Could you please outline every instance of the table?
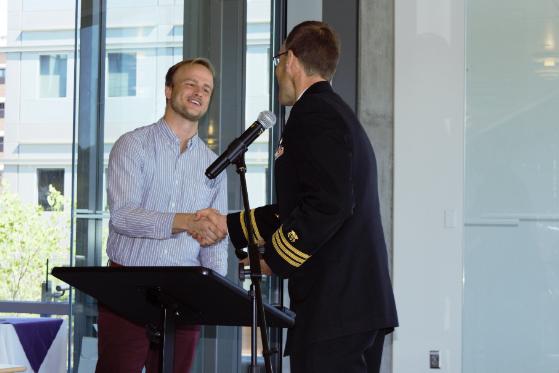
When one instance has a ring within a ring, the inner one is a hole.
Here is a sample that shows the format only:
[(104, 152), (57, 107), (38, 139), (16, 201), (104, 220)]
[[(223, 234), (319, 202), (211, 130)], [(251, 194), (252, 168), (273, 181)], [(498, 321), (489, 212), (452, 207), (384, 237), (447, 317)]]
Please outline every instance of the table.
[(26, 368), (25, 367), (10, 365), (4, 364), (0, 364), (0, 373), (8, 373), (25, 372), (26, 370)]
[(9, 318), (0, 320), (0, 363), (26, 367), (26, 372), (43, 373), (65, 373), (67, 369), (67, 335), (68, 329), (66, 320), (54, 318)]

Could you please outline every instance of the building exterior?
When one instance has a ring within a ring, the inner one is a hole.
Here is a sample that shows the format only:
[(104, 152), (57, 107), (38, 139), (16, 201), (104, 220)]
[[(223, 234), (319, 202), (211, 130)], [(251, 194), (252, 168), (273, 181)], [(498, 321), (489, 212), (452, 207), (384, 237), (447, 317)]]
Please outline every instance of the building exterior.
[[(4, 49), (6, 56), (6, 95), (9, 105), (5, 113), (4, 144), (4, 178), (11, 190), (15, 192), (26, 202), (44, 203), (49, 182), (63, 193), (71, 189), (71, 169), (73, 109), (73, 88), (74, 8), (71, 1), (60, 2), (57, 8), (50, 10), (48, 5), (37, 2), (7, 1), (7, 37)], [(48, 12), (46, 17), (42, 11)]]

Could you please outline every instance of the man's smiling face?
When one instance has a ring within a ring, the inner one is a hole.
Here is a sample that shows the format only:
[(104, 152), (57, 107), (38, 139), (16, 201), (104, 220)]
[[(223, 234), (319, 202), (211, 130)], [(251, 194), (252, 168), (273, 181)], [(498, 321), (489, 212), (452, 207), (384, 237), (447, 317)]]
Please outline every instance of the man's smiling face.
[(213, 89), (213, 77), (211, 72), (204, 66), (200, 64), (194, 63), (182, 66), (175, 72), (171, 88), (168, 85), (165, 89), (166, 96), (173, 111), (188, 120), (196, 122), (207, 112)]

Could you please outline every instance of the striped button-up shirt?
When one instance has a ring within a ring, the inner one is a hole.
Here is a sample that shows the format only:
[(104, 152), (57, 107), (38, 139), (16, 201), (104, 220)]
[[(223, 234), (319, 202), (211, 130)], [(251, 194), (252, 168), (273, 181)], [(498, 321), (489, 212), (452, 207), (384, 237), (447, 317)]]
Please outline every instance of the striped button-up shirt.
[(201, 248), (198, 242), (185, 232), (172, 235), (172, 224), (176, 212), (193, 213), (198, 210), (210, 207), (218, 210), (223, 214), (227, 214), (227, 191), (226, 172), (214, 179), (210, 181), (203, 172), (217, 157), (196, 134), (190, 141), (185, 151), (180, 153), (180, 141), (162, 118), (157, 123), (136, 129), (121, 136), (114, 145), (110, 153), (107, 180), (107, 188), (110, 216), (107, 250), (110, 261), (126, 266), (204, 266), (224, 275), (227, 269), (227, 239), (208, 247)]

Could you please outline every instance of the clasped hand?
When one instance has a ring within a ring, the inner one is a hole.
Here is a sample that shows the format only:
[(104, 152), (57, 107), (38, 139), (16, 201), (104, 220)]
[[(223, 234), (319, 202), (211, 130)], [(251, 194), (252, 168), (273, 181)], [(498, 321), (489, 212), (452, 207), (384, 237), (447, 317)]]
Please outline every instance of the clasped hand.
[(221, 215), (218, 210), (210, 208), (206, 208), (195, 213), (191, 225), (191, 229), (189, 230), (189, 234), (200, 243), (201, 246), (207, 246), (212, 245), (224, 239), (227, 235), (227, 230), (226, 215)]
[[(194, 223), (198, 225), (199, 228), (189, 233), (203, 246), (211, 245), (225, 238), (228, 232), (227, 225), (227, 220), (226, 216), (221, 214), (217, 209), (207, 208), (202, 210), (197, 211), (194, 217)], [(264, 260), (260, 259), (261, 272), (266, 275), (271, 275), (272, 271)], [(249, 260), (248, 257), (241, 261), (245, 266), (249, 266)], [(258, 246), (264, 246), (265, 243), (263, 241), (258, 242)]]

